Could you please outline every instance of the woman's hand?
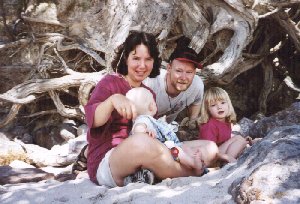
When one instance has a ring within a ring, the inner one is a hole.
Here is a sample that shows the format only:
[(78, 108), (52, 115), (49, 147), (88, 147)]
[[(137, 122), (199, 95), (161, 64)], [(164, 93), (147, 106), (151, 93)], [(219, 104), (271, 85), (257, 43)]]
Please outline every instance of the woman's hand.
[(114, 108), (121, 116), (127, 119), (134, 119), (137, 117), (137, 113), (135, 105), (127, 98), (124, 95), (120, 94), (115, 94), (111, 96), (111, 101)]

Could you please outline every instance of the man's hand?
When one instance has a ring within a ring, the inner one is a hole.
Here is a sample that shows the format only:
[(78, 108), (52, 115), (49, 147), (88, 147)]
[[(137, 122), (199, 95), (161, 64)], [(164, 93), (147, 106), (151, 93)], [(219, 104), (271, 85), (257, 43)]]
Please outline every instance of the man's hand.
[(185, 117), (180, 124), (181, 127), (187, 127), (191, 130), (193, 130), (197, 128), (198, 127), (197, 120), (198, 119), (192, 119), (191, 121), (189, 117)]

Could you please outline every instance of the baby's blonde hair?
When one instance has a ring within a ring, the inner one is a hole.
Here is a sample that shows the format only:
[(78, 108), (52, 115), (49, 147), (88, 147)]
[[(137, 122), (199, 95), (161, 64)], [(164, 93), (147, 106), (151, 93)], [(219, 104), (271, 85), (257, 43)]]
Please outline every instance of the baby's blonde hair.
[(219, 87), (210, 87), (205, 93), (202, 101), (201, 108), (201, 112), (198, 121), (199, 124), (203, 123), (207, 123), (210, 117), (210, 115), (208, 107), (213, 103), (217, 101), (225, 100), (228, 104), (229, 108), (228, 114), (226, 117), (226, 122), (235, 123), (236, 123), (236, 114), (233, 107), (229, 96), (227, 92), (223, 89)]
[(137, 88), (133, 88), (126, 93), (126, 97), (132, 101), (135, 105), (137, 109), (138, 113), (138, 114), (142, 114), (148, 111), (149, 106), (151, 102), (155, 102), (153, 95), (149, 90), (143, 87), (135, 87)]

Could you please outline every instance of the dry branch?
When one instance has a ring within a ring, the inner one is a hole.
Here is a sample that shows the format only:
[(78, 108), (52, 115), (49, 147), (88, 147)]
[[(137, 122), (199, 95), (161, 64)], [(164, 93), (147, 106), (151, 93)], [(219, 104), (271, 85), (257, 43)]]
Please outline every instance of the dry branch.
[(273, 82), (273, 70), (272, 63), (267, 59), (263, 61), (262, 65), (264, 73), (264, 84), (260, 93), (259, 100), (259, 112), (265, 115), (267, 110), (267, 100), (272, 88)]
[(7, 93), (0, 94), (0, 99), (6, 101), (13, 103), (20, 104), (26, 104), (31, 102), (36, 99), (36, 94), (38, 94), (54, 90), (60, 90), (65, 89), (71, 87), (78, 87), (84, 83), (90, 83), (92, 82), (96, 83), (100, 80), (102, 76), (106, 71), (95, 73), (82, 73), (64, 76), (59, 78), (45, 79), (35, 79), (29, 80), (12, 88), (12, 89), (6, 92)]
[[(82, 112), (78, 109), (74, 109), (66, 108), (61, 102), (57, 94), (54, 93), (54, 90), (58, 90), (65, 89), (71, 87), (77, 87), (82, 86), (83, 88), (85, 83), (90, 84), (96, 84), (102, 77), (106, 72), (106, 71), (95, 73), (84, 73), (69, 75), (64, 76), (60, 78), (46, 79), (33, 79), (25, 82), (0, 95), (0, 100), (2, 100), (13, 103), (13, 105), (9, 113), (0, 123), (0, 128), (3, 127), (13, 120), (13, 119), (17, 114), (21, 106), (25, 104), (29, 103), (33, 101), (37, 98), (37, 94), (45, 93), (46, 92), (50, 92), (50, 95), (54, 101), (59, 113), (64, 117), (75, 118), (73, 117), (83, 120), (83, 116)], [(84, 95), (80, 94), (80, 101), (87, 101), (88, 94)]]

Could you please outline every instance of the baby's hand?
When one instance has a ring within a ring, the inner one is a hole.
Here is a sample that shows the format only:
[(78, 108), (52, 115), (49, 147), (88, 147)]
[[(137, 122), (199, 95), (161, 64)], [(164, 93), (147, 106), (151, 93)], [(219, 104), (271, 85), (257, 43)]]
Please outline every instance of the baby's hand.
[(153, 138), (156, 138), (156, 132), (153, 130), (147, 130), (148, 135)]

